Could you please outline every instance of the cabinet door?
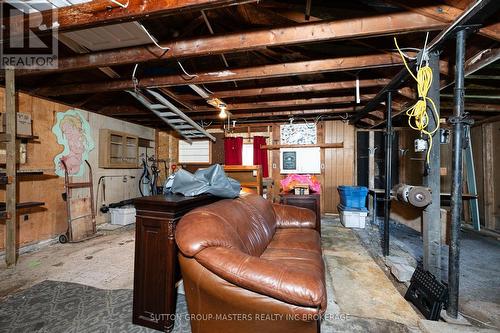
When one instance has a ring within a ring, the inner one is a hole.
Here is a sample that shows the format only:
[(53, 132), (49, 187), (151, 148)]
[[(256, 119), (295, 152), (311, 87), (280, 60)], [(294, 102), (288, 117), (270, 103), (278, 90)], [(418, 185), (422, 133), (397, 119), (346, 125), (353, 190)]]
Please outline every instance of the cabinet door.
[(110, 133), (109, 136), (109, 162), (110, 166), (118, 166), (122, 164), (123, 163), (124, 143), (124, 138), (122, 135), (115, 133)]
[(138, 168), (138, 147), (139, 141), (138, 137), (130, 135), (121, 132), (108, 130), (103, 128), (100, 132), (99, 155), (99, 166), (102, 168)]
[(124, 163), (131, 166), (136, 167), (138, 166), (138, 138), (136, 137), (127, 136), (125, 139), (126, 141), (123, 159), (124, 157)]

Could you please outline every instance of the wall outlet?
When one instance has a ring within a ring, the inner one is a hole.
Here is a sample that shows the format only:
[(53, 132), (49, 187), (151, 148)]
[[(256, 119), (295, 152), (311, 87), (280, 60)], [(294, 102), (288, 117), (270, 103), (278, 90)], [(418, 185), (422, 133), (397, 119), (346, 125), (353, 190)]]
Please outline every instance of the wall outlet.
[(29, 220), (29, 216), (30, 215), (26, 214), (23, 216), (23, 220), (25, 221)]
[(127, 176), (123, 176), (122, 182), (123, 181), (125, 184), (128, 180)]

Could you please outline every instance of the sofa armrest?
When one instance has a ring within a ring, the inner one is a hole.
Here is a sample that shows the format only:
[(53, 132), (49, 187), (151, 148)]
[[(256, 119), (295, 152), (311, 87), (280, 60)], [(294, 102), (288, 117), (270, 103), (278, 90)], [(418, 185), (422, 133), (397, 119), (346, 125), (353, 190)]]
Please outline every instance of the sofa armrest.
[(279, 228), (301, 228), (316, 229), (316, 214), (312, 210), (304, 208), (287, 205), (273, 204), (273, 208), (276, 216), (277, 226)]
[(326, 309), (326, 293), (324, 283), (324, 278), (319, 271), (310, 270), (306, 271), (297, 269), (290, 265), (283, 264), (252, 256), (233, 248), (211, 247), (199, 252), (195, 257), (199, 263), (215, 274), (229, 282), (255, 292), (269, 296), (285, 302), (301, 306), (315, 307), (321, 309)]

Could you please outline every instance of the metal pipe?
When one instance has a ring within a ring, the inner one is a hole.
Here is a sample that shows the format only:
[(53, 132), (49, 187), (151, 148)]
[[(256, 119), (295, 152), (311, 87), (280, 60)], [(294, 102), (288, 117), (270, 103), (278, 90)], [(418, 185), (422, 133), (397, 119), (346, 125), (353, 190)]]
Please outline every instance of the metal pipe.
[(392, 181), (392, 164), (391, 166), (392, 158), (393, 135), (392, 122), (392, 91), (387, 91), (386, 102), (386, 109), (387, 107), (386, 115), (387, 119), (385, 137), (385, 183), (384, 206), (384, 221), (383, 244), (383, 255), (388, 257), (389, 253), (389, 237), (391, 193)]
[(457, 318), (458, 314), (459, 282), (459, 276), (460, 272), (459, 261), (460, 257), (459, 236), (461, 224), (462, 206), (462, 137), (463, 125), (464, 103), (464, 71), (466, 30), (463, 29), (457, 32), (456, 39), (455, 94), (454, 102), (455, 104), (453, 116), (451, 119), (453, 126), (452, 174), (451, 199), (451, 225), (448, 270), (449, 302), (447, 312), (449, 317)]

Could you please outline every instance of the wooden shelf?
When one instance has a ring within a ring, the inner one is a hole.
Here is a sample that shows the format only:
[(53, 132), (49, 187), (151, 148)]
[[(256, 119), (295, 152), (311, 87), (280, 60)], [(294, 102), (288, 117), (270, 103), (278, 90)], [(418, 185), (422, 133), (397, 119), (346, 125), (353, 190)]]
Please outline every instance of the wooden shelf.
[(343, 148), (344, 146), (343, 142), (339, 142), (341, 143), (336, 143), (314, 144), (286, 144), (266, 145), (262, 145), (261, 147), (262, 149), (266, 149), (273, 150), (283, 148), (312, 148), (316, 147), (328, 149), (339, 148)]
[[(19, 135), (16, 135), (16, 139), (18, 139), (24, 141), (30, 141), (39, 139), (39, 137), (34, 135), (30, 136), (22, 135), (17, 134)], [(10, 141), (10, 135), (5, 133), (0, 133), (0, 142), (5, 142)]]
[[(21, 169), (16, 171), (18, 176), (27, 175), (42, 175), (44, 174), (43, 170), (37, 170)], [(5, 169), (0, 169), (0, 185), (4, 185), (9, 183), (9, 178), (6, 174), (6, 173)]]
[[(17, 203), (16, 205), (16, 209), (24, 209), (28, 208), (37, 207), (45, 205), (45, 203), (43, 202), (24, 202), (20, 203)], [(4, 202), (0, 202), (0, 219), (4, 219), (8, 218), (8, 217), (5, 210), (6, 210), (6, 205)]]

